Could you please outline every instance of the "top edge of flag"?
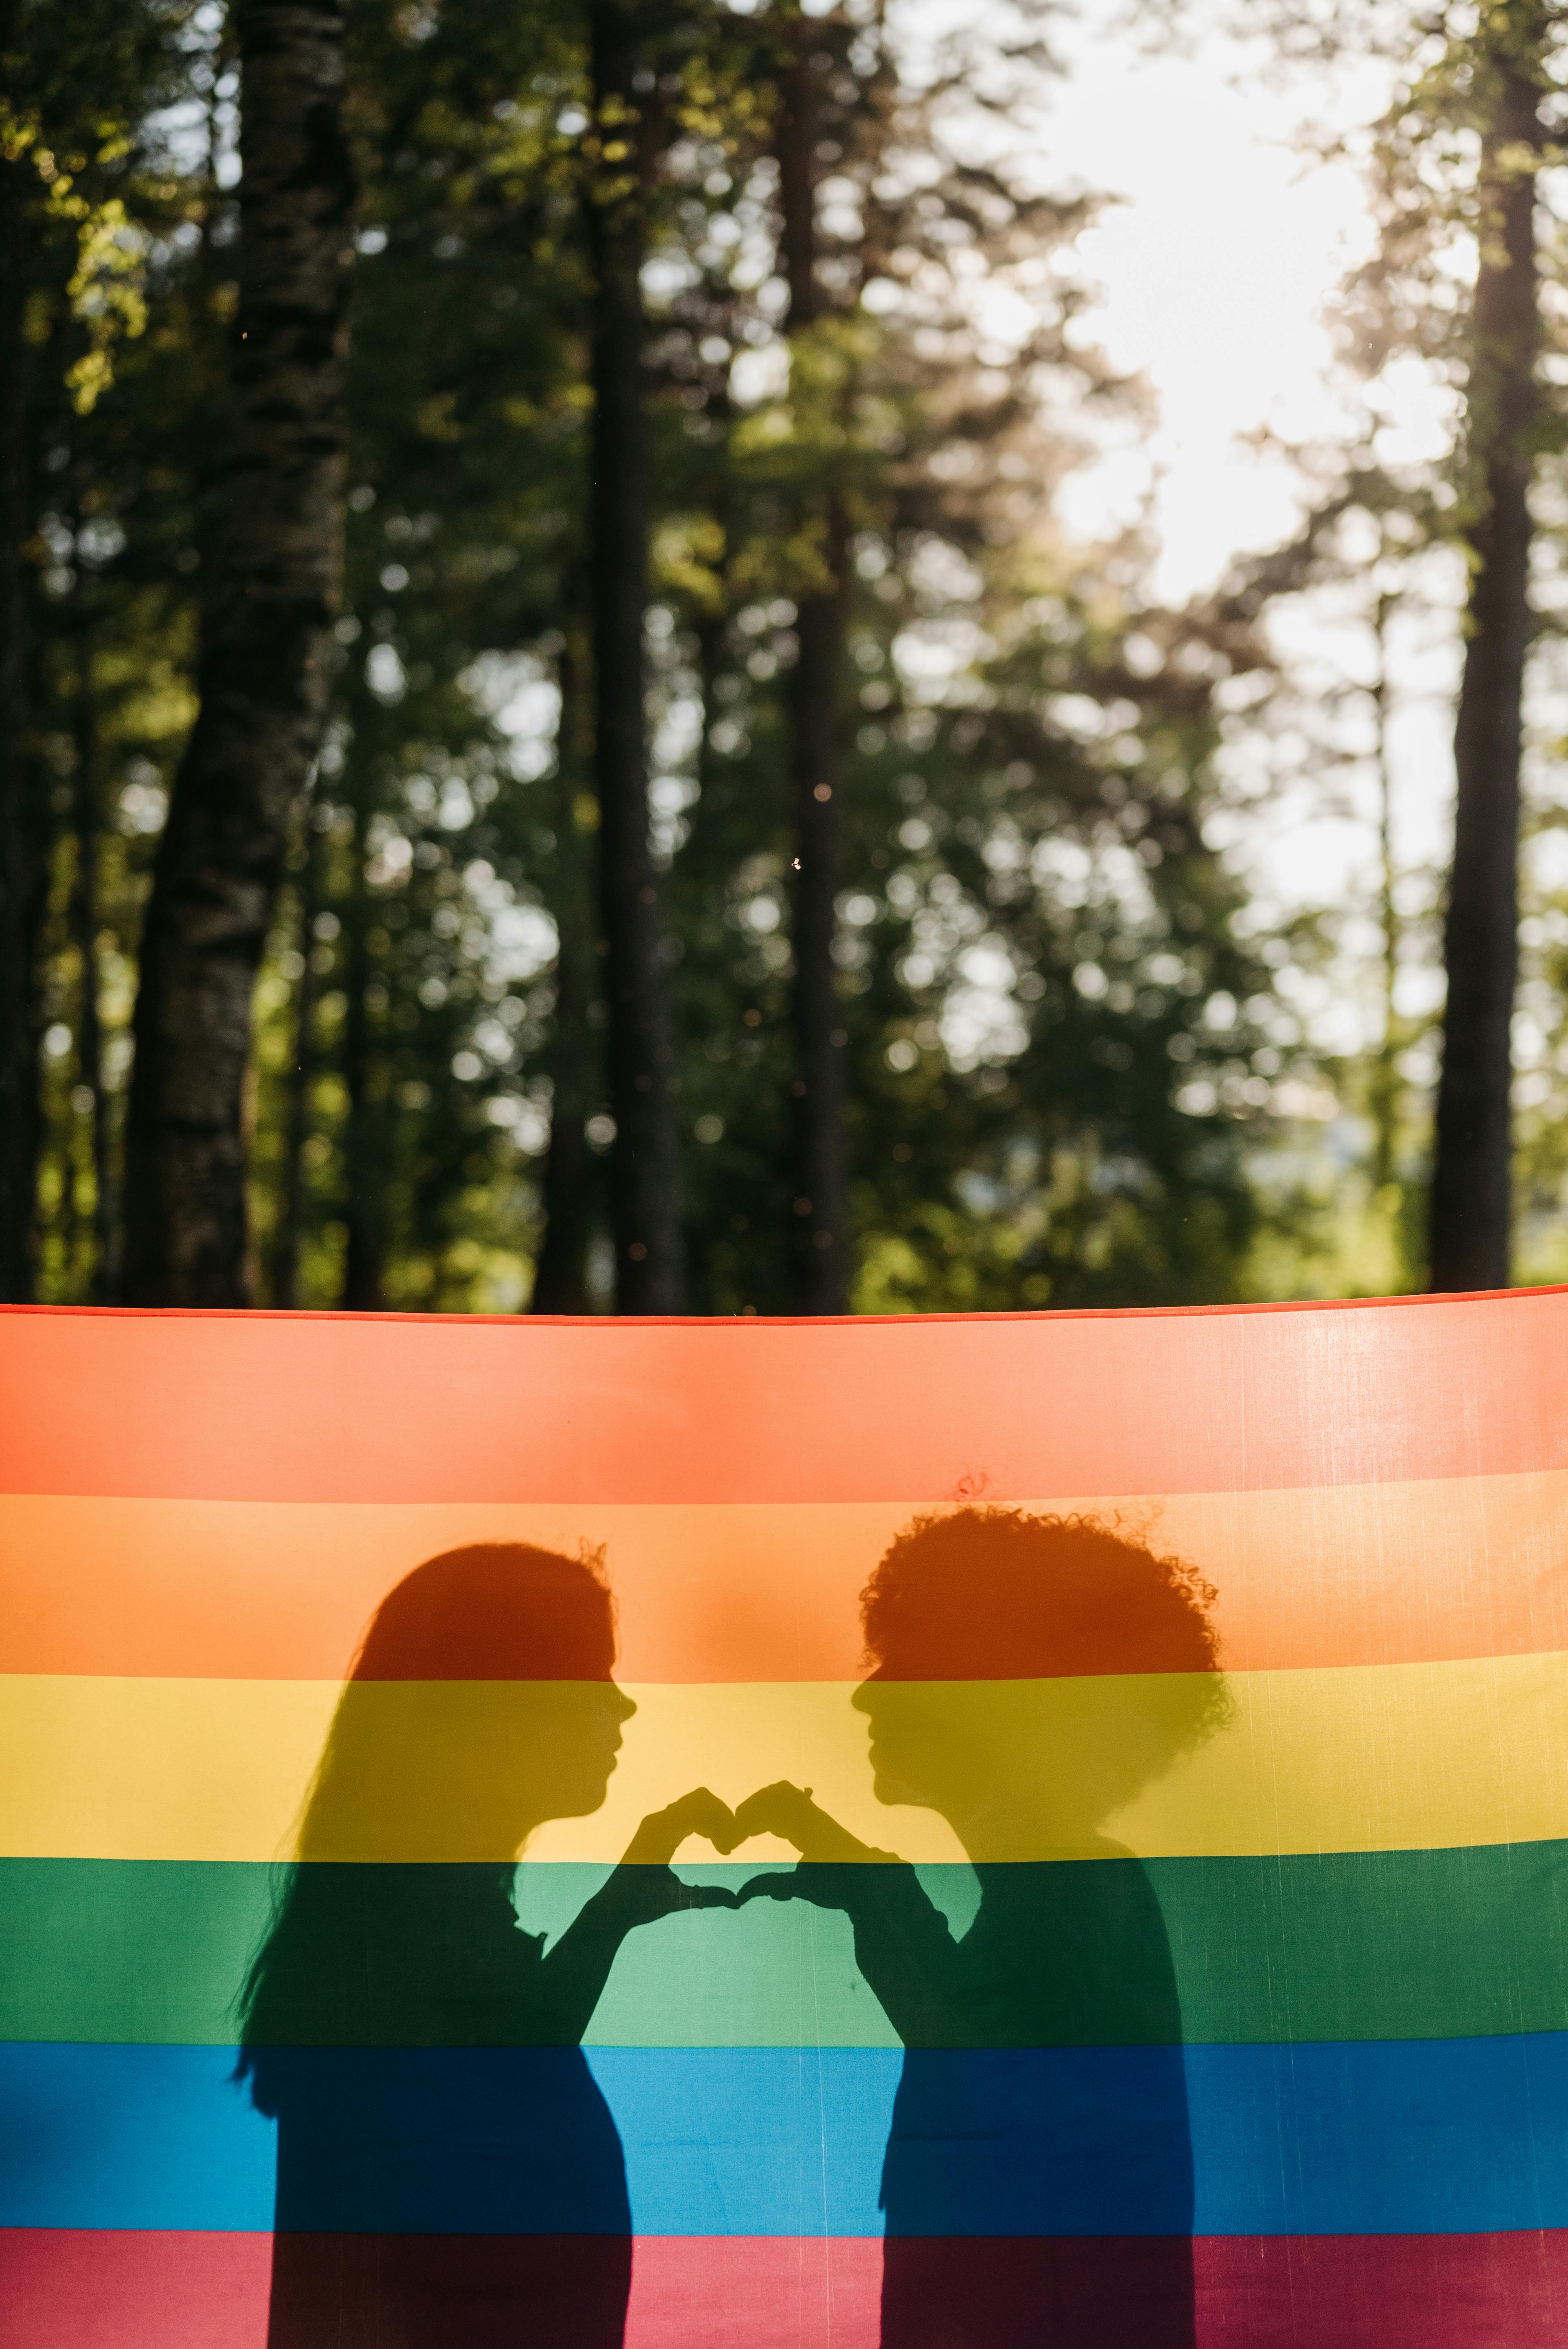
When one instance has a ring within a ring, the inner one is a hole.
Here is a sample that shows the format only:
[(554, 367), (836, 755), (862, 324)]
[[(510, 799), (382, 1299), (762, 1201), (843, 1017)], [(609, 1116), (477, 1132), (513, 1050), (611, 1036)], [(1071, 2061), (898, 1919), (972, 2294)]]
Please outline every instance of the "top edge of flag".
[(1412, 1481), (1568, 1468), (1568, 1288), (1377, 1300), (1030, 1314), (709, 1319), (309, 1314), (15, 1308), (0, 1314), (0, 1492), (135, 1497), (407, 1501), (1011, 1501), (1050, 1491), (1164, 1495)]
[(1568, 1295), (1568, 1283), (1467, 1291), (1429, 1292), (1332, 1299), (1234, 1300), (1157, 1306), (1077, 1307), (828, 1315), (648, 1315), (438, 1312), (400, 1309), (365, 1310), (263, 1307), (136, 1307), (0, 1301), (0, 1315), (132, 1320), (259, 1321), (573, 1328), (800, 1329), (907, 1325), (1096, 1322), (1377, 1310), (1427, 1306), (1450, 1306)]

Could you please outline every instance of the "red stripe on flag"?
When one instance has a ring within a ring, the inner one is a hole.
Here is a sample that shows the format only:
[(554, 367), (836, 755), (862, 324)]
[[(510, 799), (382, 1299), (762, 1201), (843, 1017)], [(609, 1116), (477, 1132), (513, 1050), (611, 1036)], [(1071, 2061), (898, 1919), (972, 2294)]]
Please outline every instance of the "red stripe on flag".
[[(974, 2240), (898, 2243), (886, 2336), (880, 2320), (884, 2246), (876, 2239), (649, 2239), (637, 2240), (625, 2349), (1018, 2349), (1047, 2339), (1055, 2349), (1158, 2349), (1141, 2290), (1176, 2247), (1149, 2239)], [(1558, 2349), (1568, 2335), (1568, 2230), (1464, 2236), (1201, 2238), (1193, 2245), (1197, 2349)], [(0, 2232), (0, 2295), (7, 2349), (266, 2349), (273, 2241), (268, 2235), (12, 2230)], [(352, 2261), (364, 2246), (337, 2246)], [(345, 2336), (341, 2349), (369, 2349)]]

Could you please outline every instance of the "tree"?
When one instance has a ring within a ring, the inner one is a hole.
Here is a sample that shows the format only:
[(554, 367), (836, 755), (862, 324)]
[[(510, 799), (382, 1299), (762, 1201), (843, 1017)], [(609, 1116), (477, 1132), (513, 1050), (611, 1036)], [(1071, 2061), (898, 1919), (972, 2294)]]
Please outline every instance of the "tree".
[(569, 612), (557, 666), (560, 701), (556, 730), (554, 831), (557, 871), (552, 907), (557, 938), (552, 1026), (550, 1129), (541, 1194), (543, 1231), (536, 1261), (531, 1305), (539, 1312), (578, 1315), (588, 1310), (587, 1253), (593, 1226), (596, 1183), (586, 1128), (599, 1091), (595, 1074), (594, 1031), (591, 1026), (597, 928), (591, 910), (588, 865), (591, 842), (584, 839), (581, 812), (591, 761), (583, 754), (585, 728), (583, 643)]
[[(438, 20), (366, 6), (358, 16), (353, 61), (356, 161), (362, 188), (348, 405), (351, 487), (345, 605), (312, 836), (317, 876), (309, 940), (298, 935), (308, 864), (261, 983), (260, 1081), (253, 1154), (256, 1222), (263, 1234), (281, 1230), (297, 1164), (299, 1301), (341, 1303), (373, 1259), (381, 1302), (397, 1308), (505, 1309), (527, 1299), (530, 1262), (550, 1252), (531, 1178), (562, 1035), (551, 1036), (544, 906), (565, 946), (596, 974), (598, 926), (589, 887), (593, 851), (590, 690), (579, 623), (562, 643), (562, 615), (581, 612), (586, 430), (583, 332), (586, 311), (577, 128), (567, 129), (584, 63), (570, 20), (528, 12), (447, 12)], [(542, 740), (511, 748), (495, 721), (518, 688), (552, 698), (542, 680), (555, 667), (573, 672), (565, 769)], [(589, 1178), (572, 1188), (584, 1244), (603, 1186), (581, 1126), (605, 1105), (593, 1030), (572, 1053), (571, 1077), (583, 1090), (578, 1140)], [(307, 1082), (296, 1074), (299, 998), (315, 994)], [(521, 949), (498, 935), (521, 923)]]
[[(26, 316), (35, 219), (42, 196), (26, 126), (7, 105), (0, 114), (0, 1299), (22, 1301), (32, 1295), (32, 1239), (37, 1119), (33, 962), (43, 861), (36, 811), (29, 795), (26, 621), (28, 586), (26, 545), (29, 534), (27, 398), (30, 357)], [(21, 38), (28, 12), (21, 0), (5, 0), (0, 14), (0, 77), (13, 92), (22, 82)]]
[[(848, 528), (841, 490), (833, 480), (830, 457), (827, 479), (815, 483), (796, 524), (819, 575), (799, 597), (796, 624), (798, 649), (789, 681), (790, 773), (795, 847), (792, 899), (794, 1076), (791, 1080), (796, 1275), (798, 1303), (806, 1313), (842, 1313), (847, 1307), (848, 1242), (843, 1122), (845, 1029), (842, 1025), (832, 955), (837, 928), (839, 741), (844, 687)], [(789, 11), (781, 28), (779, 142), (781, 260), (789, 297), (786, 320), (799, 398), (806, 394), (802, 378), (819, 356), (811, 347), (824, 308), (818, 272), (817, 194), (825, 78), (835, 63), (821, 43), (840, 30)], [(829, 396), (831, 409), (842, 409), (845, 395), (835, 380)]]
[(316, 922), (320, 911), (325, 844), (315, 806), (307, 806), (302, 849), (294, 879), (298, 942), (292, 951), (298, 967), (285, 1055), (286, 1106), (282, 1122), (281, 1163), (270, 1248), (270, 1302), (284, 1308), (297, 1308), (301, 1298), (301, 1262), (305, 1181), (304, 1153), (310, 1137), (312, 1097), (315, 1071)]
[(135, 1028), (136, 1059), (127, 1129), (125, 1296), (140, 1304), (236, 1305), (248, 1301), (244, 1097), (254, 984), (271, 922), (294, 817), (317, 753), (330, 682), (328, 657), (342, 563), (343, 399), (353, 180), (343, 125), (344, 0), (234, 0), (241, 89), (238, 301), (233, 329), (232, 444), (222, 481), (223, 523), (203, 584), (198, 717), (171, 794), (143, 928)]
[[(1511, 1033), (1517, 980), (1522, 708), (1532, 635), (1532, 487), (1542, 452), (1555, 440), (1538, 383), (1546, 254), (1537, 241), (1538, 187), (1558, 110), (1559, 12), (1546, 0), (1493, 0), (1414, 18), (1367, 1), (1329, 10), (1315, 31), (1287, 15), (1275, 27), (1286, 43), (1325, 36), (1330, 47), (1369, 47), (1407, 60), (1392, 105), (1374, 129), (1372, 186), (1381, 230), (1374, 259), (1350, 281), (1346, 339), (1359, 372), (1375, 381), (1390, 358), (1418, 353), (1457, 393), (1454, 445), (1426, 484), (1439, 518), (1430, 536), (1457, 543), (1466, 560), (1463, 667), (1455, 722), (1456, 814), (1443, 930), (1446, 990), (1428, 1211), (1428, 1282), (1437, 1291), (1499, 1287), (1510, 1281), (1513, 1168)], [(1455, 301), (1454, 255), (1468, 244), (1475, 257), (1468, 301)]]
[[(809, 524), (835, 486), (844, 503), (840, 838), (831, 973), (849, 1074), (845, 1129), (857, 1307), (891, 1309), (1207, 1296), (1234, 1278), (1254, 1216), (1243, 1168), (1243, 1120), (1266, 1102), (1285, 1054), (1264, 1023), (1270, 974), (1231, 932), (1240, 892), (1201, 835), (1217, 799), (1215, 684), (1260, 662), (1245, 629), (1141, 608), (1138, 547), (1070, 548), (1051, 520), (1050, 493), (1077, 460), (1080, 409), (1115, 388), (1074, 326), (1068, 247), (1089, 208), (1044, 196), (943, 136), (983, 78), (961, 54), (913, 89), (881, 68), (872, 35), (816, 17), (836, 152), (818, 220), (818, 268), (838, 312), (791, 342), (788, 384), (759, 398), (727, 378), (727, 348), (778, 349), (757, 244), (785, 249), (779, 170), (708, 140), (672, 156), (687, 191), (681, 241), (698, 262), (653, 326), (686, 411), (660, 449), (671, 513), (658, 535), (659, 683), (672, 698), (700, 693), (699, 787), (674, 856), (684, 1102), (697, 1144), (690, 1158), (693, 1301), (707, 1311), (799, 1309), (789, 1111), (795, 1061), (793, 706), (802, 607), (824, 578)], [(975, 287), (1007, 288), (1027, 323), (1006, 344), (975, 328)], [(717, 450), (724, 452), (724, 542), (716, 563), (707, 491)], [(720, 251), (743, 259), (727, 316), (709, 281)]]
[(168, 231), (179, 211), (180, 191), (148, 172), (160, 110), (181, 84), (187, 0), (87, 0), (68, 12), (8, 0), (0, 16), (0, 1294), (30, 1297), (40, 1275), (39, 1178), (57, 1133), (42, 1092), (39, 1044), (62, 972), (53, 969), (54, 902), (62, 863), (74, 865), (65, 961), (77, 960), (78, 1088), (91, 1094), (90, 1146), (76, 1170), (62, 1168), (67, 1216), (98, 1226), (98, 1242), (81, 1252), (100, 1294), (110, 1257), (101, 1056), (95, 1047), (89, 923), (96, 918), (96, 696), (84, 668), (97, 608), (88, 585), (119, 541), (88, 444), (101, 440), (98, 408), (145, 325), (153, 223)]
[(652, 109), (645, 101), (654, 87), (635, 0), (590, 0), (589, 19), (595, 166), (586, 198), (592, 289), (593, 449), (590, 536), (601, 916), (605, 964), (609, 1092), (615, 1129), (610, 1184), (617, 1305), (626, 1313), (673, 1313), (685, 1303), (685, 1269), (675, 1068), (668, 978), (649, 834), (644, 649), (648, 568), (648, 465), (642, 294), (645, 185), (654, 161)]
[(111, 1302), (118, 1288), (117, 1238), (109, 1156), (108, 1109), (99, 1004), (99, 863), (101, 775), (98, 737), (98, 702), (93, 669), (96, 614), (93, 605), (80, 512), (76, 517), (76, 623), (73, 658), (72, 730), (75, 857), (69, 926), (77, 968), (77, 1052), (78, 1087), (87, 1099), (88, 1146), (83, 1185), (88, 1201), (82, 1219), (90, 1234), (90, 1278), (95, 1302)]
[(1530, 493), (1540, 408), (1534, 373), (1541, 344), (1535, 235), (1536, 180), (1543, 160), (1543, 53), (1553, 12), (1535, 0), (1498, 0), (1482, 10), (1471, 49), (1471, 104), (1481, 123), (1477, 224), (1478, 252), (1466, 400), (1467, 532), (1470, 570), (1463, 673), (1455, 728), (1457, 790), (1454, 853), (1443, 938), (1447, 988), (1430, 1200), (1429, 1285), (1436, 1291), (1501, 1288), (1510, 1281), (1512, 1171), (1511, 1032), (1517, 970), (1520, 774), (1523, 686), (1532, 630)]
[[(1089, 208), (1041, 195), (996, 155), (1030, 145), (1009, 116), (1034, 68), (1015, 57), (992, 79), (1004, 133), (979, 160), (967, 140), (986, 35), (903, 83), (895, 45), (851, 10), (810, 20), (813, 283), (790, 325), (779, 78), (795, 55), (782, 13), (634, 16), (595, 117), (586, 21), (539, 9), (362, 0), (354, 12), (355, 324), (346, 377), (346, 572), (307, 825), (285, 810), (286, 874), (258, 968), (243, 1133), (258, 1296), (270, 1304), (603, 1310), (616, 1281), (604, 1228), (613, 1097), (595, 768), (592, 337), (605, 197), (628, 367), (600, 374), (615, 463), (643, 465), (647, 503), (615, 586), (616, 708), (642, 766), (620, 803), (665, 916), (635, 949), (671, 999), (670, 1132), (679, 1140), (689, 1303), (698, 1311), (799, 1310), (804, 1189), (795, 1149), (799, 979), (813, 968), (841, 1031), (847, 1302), (861, 1309), (1213, 1299), (1246, 1283), (1255, 1156), (1276, 1083), (1301, 1065), (1262, 949), (1244, 944), (1239, 885), (1203, 836), (1224, 801), (1219, 695), (1258, 658), (1233, 616), (1150, 609), (1137, 542), (1077, 547), (1052, 512), (1088, 406), (1116, 391), (1075, 323), (1070, 245)], [(229, 64), (204, 14), (135, 132), (147, 164), (103, 166), (134, 227), (150, 323), (82, 417), (57, 387), (93, 350), (66, 290), (78, 233), (57, 224), (32, 433), (33, 754), (52, 829), (32, 1027), (44, 1039), (39, 1293), (64, 1301), (93, 1293), (91, 1067), (119, 1112), (141, 892), (200, 678), (195, 604), (211, 598), (233, 444), (222, 439), (238, 212), (188, 128), (206, 116), (215, 159), (229, 140)], [(814, 954), (797, 897), (799, 719), (830, 714), (836, 842)], [(95, 1051), (83, 983), (88, 905), (95, 904), (104, 1033)], [(831, 585), (836, 647), (811, 697), (810, 606)]]
[(369, 761), (356, 761), (349, 796), (348, 888), (345, 912), (345, 1009), (341, 1056), (345, 1092), (343, 1212), (346, 1233), (340, 1304), (345, 1310), (375, 1311), (385, 1304), (387, 1162), (385, 1053), (379, 1049), (377, 1013), (385, 1010), (389, 990), (378, 979), (377, 908), (371, 896), (371, 821)]

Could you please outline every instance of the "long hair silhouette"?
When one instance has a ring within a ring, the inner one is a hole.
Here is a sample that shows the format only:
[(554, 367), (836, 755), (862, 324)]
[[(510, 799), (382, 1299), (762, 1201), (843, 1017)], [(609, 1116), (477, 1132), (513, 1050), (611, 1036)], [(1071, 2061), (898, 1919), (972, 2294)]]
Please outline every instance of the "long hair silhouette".
[(630, 2275), (630, 2220), (619, 2137), (577, 2043), (608, 1966), (604, 1937), (573, 1955), (520, 1931), (512, 1904), (513, 1862), (528, 1834), (547, 1818), (591, 1812), (602, 1803), (631, 1703), (614, 1684), (614, 1625), (610, 1594), (593, 1564), (521, 1545), (486, 1544), (446, 1552), (408, 1573), (377, 1609), (342, 1693), (267, 1936), (240, 1992), (241, 2069), (258, 2107), (279, 2121), (277, 2207), (269, 2349), (511, 2349), (518, 2340), (619, 2349)]

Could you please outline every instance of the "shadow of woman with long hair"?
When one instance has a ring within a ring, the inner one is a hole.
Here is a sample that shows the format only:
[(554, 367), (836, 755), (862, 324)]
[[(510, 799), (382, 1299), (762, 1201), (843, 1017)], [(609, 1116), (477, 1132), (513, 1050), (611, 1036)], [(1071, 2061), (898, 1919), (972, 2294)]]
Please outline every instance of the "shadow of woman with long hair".
[(242, 2073), (258, 2108), (278, 2120), (277, 2199), (268, 2349), (513, 2349), (519, 2342), (620, 2349), (630, 2285), (631, 2227), (622, 2146), (579, 2044), (626, 1932), (685, 1907), (732, 1904), (728, 1892), (686, 1886), (667, 1864), (691, 1832), (730, 1848), (732, 1814), (704, 1788), (644, 1821), (622, 1864), (552, 1948), (520, 1930), (512, 1901), (515, 1860), (529, 1836), (547, 1820), (588, 1816), (602, 1806), (633, 1703), (615, 1684), (613, 1601), (593, 1565), (530, 1547), (496, 1544), (450, 1550), (409, 1572), (378, 1608), (338, 1703), (271, 1928), (241, 1991)]
[(884, 2164), (882, 2349), (1191, 2349), (1193, 2183), (1180, 2009), (1166, 1927), (1145, 1869), (1104, 1825), (1225, 1719), (1228, 1706), (1205, 1607), (1214, 1596), (1188, 1568), (1091, 1520), (970, 1508), (918, 1520), (892, 1544), (861, 1599), (871, 1674), (851, 1701), (867, 1717), (877, 1799), (933, 1809), (951, 1822), (980, 1882), (979, 1911), (958, 1939), (912, 1868), (853, 1838), (798, 1787), (780, 1782), (738, 1806), (736, 1832), (781, 1834), (802, 1854), (796, 1871), (753, 1879), (740, 1898), (803, 1899), (850, 1915), (859, 1966), (906, 2048)]

